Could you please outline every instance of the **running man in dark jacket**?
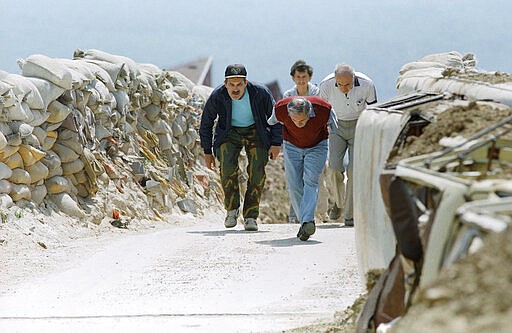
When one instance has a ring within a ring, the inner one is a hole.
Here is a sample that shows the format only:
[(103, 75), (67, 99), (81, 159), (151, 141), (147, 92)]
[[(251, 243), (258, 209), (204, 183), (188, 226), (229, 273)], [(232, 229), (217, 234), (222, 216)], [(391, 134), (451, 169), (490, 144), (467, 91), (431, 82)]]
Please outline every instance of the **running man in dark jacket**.
[[(239, 64), (234, 64), (226, 67), (224, 84), (217, 87), (210, 96), (205, 105), (201, 120), (200, 131), (201, 146), (204, 150), (205, 156), (205, 165), (211, 169), (215, 169), (215, 156), (219, 160), (221, 181), (222, 187), (225, 195), (224, 204), (227, 214), (224, 224), (226, 228), (231, 228), (236, 226), (239, 214), (240, 202), (240, 193), (238, 173), (239, 167), (238, 163), (241, 150), (245, 148), (248, 160), (247, 170), (248, 174), (247, 188), (244, 198), (243, 210), (244, 226), (245, 230), (254, 231), (259, 230), (256, 221), (259, 214), (259, 204), (265, 181), (265, 167), (269, 158), (277, 159), (282, 141), (282, 130), (280, 124), (270, 125), (266, 122), (272, 114), (274, 102), (272, 95), (266, 87), (247, 81), (247, 73), (245, 67)], [(213, 128), (216, 120), (215, 134)]]

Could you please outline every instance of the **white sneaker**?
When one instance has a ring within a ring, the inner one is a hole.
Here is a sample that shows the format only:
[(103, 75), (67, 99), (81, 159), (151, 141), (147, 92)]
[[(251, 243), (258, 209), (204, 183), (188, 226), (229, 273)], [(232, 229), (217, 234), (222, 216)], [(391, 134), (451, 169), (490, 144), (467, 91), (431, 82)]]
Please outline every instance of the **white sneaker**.
[(251, 218), (246, 218), (244, 221), (244, 229), (247, 231), (256, 231), (258, 230), (258, 226), (256, 220), (257, 219)]
[(227, 211), (227, 213), (224, 224), (226, 228), (232, 228), (236, 226), (239, 212), (239, 209), (235, 209), (233, 210)]

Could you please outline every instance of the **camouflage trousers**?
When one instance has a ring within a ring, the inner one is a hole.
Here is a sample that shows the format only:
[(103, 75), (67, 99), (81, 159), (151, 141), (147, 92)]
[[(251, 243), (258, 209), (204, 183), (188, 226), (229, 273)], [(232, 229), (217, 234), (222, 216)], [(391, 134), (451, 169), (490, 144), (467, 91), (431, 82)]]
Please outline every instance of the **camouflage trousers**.
[(224, 204), (226, 210), (232, 210), (240, 207), (239, 161), (239, 155), (244, 147), (246, 153), (248, 162), (247, 169), (247, 185), (243, 202), (243, 218), (257, 218), (259, 215), (259, 205), (266, 177), (265, 171), (265, 167), (268, 161), (268, 152), (259, 137), (255, 125), (248, 127), (232, 127), (227, 134), (225, 142), (220, 145), (216, 152), (216, 155), (220, 163), (220, 170), (221, 184), (225, 195)]

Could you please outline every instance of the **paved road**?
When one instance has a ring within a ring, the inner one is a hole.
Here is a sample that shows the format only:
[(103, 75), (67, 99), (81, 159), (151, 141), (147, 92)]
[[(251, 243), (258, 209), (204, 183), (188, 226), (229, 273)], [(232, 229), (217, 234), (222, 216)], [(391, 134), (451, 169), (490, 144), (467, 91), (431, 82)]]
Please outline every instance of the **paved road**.
[(241, 226), (228, 230), (224, 229), (219, 215), (187, 223), (181, 223), (156, 230), (83, 240), (71, 248), (63, 247), (46, 253), (49, 258), (58, 264), (51, 269), (42, 268), (38, 275), (22, 282), (3, 286), (0, 295), (0, 332), (172, 332), (276, 332), (332, 318), (334, 312), (348, 307), (363, 290), (357, 271), (353, 228), (345, 228), (337, 224), (324, 224), (319, 226), (315, 235), (308, 242), (301, 242), (295, 237), (298, 225), (261, 225), (258, 233), (245, 232)]

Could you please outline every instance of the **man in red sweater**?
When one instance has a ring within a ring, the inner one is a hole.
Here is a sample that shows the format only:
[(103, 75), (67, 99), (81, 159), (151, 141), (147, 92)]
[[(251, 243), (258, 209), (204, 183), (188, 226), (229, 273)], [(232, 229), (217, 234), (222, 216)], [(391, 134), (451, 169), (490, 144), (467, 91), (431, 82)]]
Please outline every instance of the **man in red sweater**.
[(285, 174), (290, 201), (301, 224), (297, 237), (304, 242), (316, 231), (314, 216), (318, 198), (318, 180), (326, 162), (328, 149), (328, 126), (336, 124), (331, 105), (326, 101), (316, 96), (297, 96), (283, 99), (275, 104), (273, 115), (267, 122), (271, 125), (280, 122), (283, 126), (283, 148), (285, 167)]

